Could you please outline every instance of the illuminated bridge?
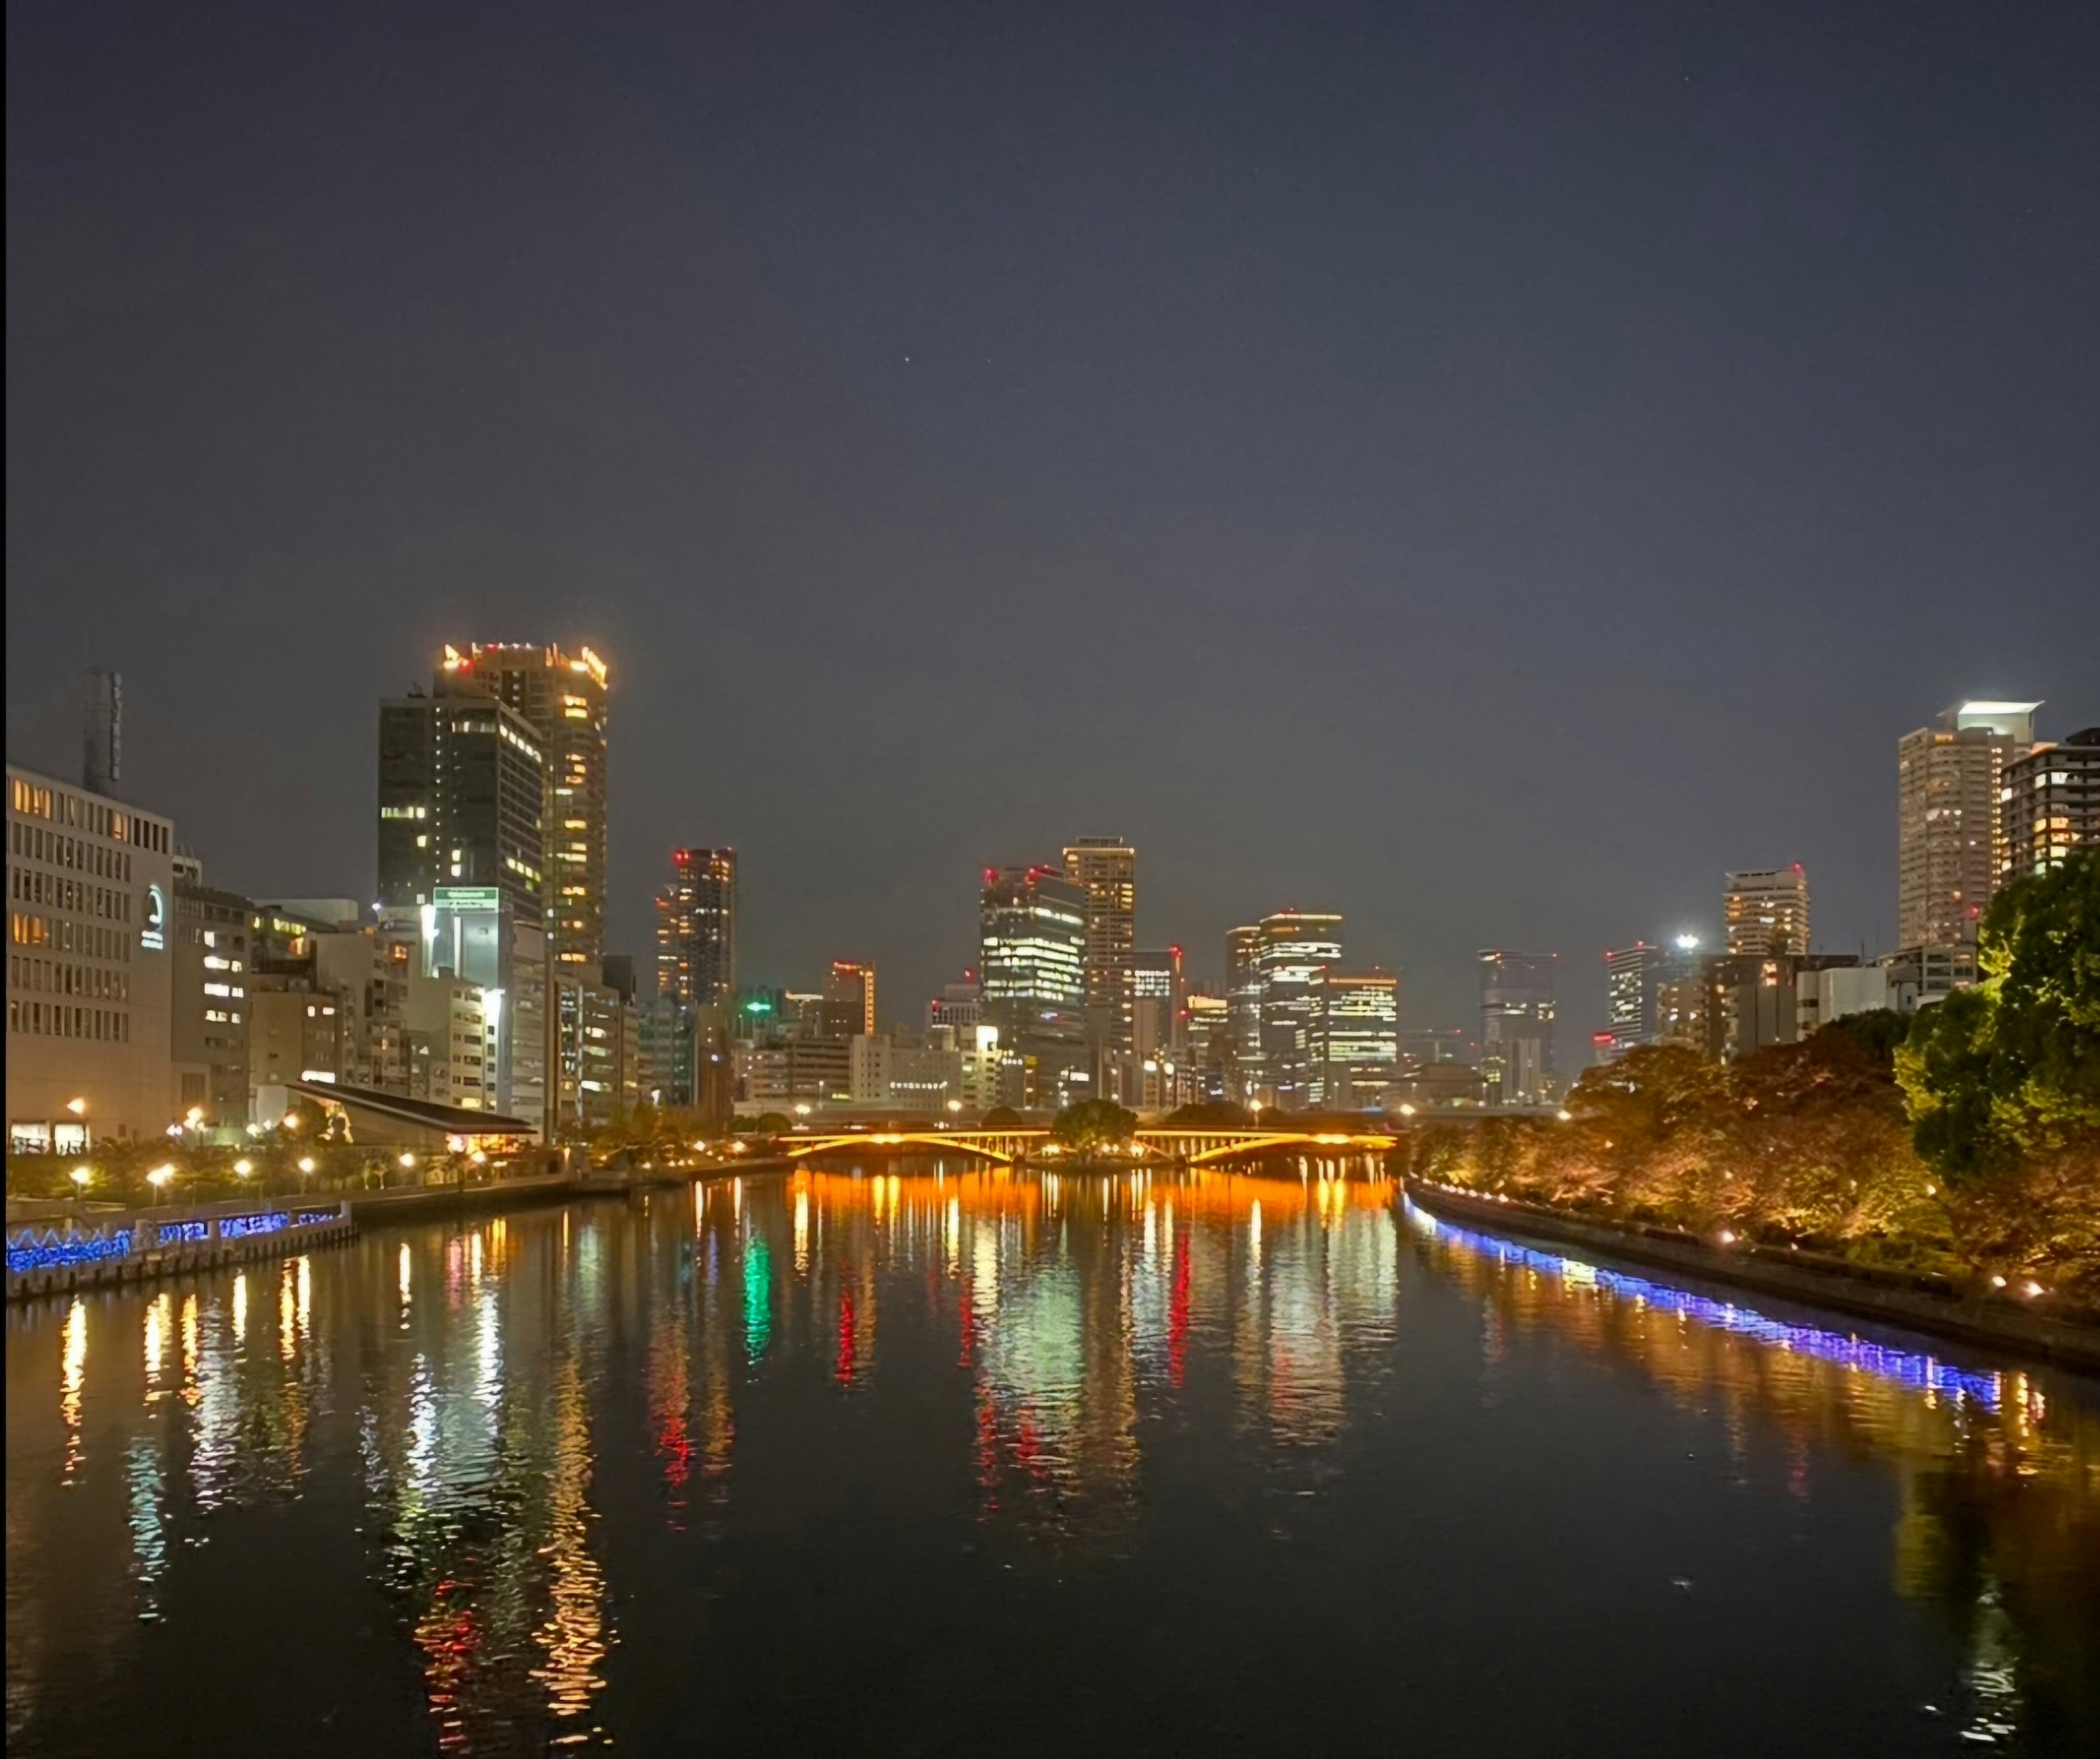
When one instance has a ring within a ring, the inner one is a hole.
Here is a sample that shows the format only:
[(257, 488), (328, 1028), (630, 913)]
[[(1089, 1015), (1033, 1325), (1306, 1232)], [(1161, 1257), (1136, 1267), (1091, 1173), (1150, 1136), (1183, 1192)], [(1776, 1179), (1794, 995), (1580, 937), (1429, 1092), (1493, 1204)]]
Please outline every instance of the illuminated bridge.
[[(1308, 1132), (1277, 1129), (1139, 1129), (1132, 1143), (1138, 1157), (1192, 1165), (1276, 1150), (1382, 1153), (1393, 1147), (1396, 1138), (1383, 1133)], [(1026, 1128), (996, 1130), (885, 1130), (798, 1135), (782, 1142), (782, 1151), (794, 1159), (837, 1152), (936, 1151), (968, 1155), (1004, 1165), (1059, 1153), (1047, 1128)]]

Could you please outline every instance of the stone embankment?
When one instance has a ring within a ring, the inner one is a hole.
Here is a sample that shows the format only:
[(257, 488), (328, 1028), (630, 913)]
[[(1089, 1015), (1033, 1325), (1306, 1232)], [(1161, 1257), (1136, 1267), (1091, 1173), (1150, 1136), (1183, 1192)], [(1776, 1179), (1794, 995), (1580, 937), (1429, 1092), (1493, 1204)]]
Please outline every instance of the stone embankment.
[(2100, 1325), (2042, 1304), (1993, 1295), (1964, 1294), (1941, 1279), (1861, 1269), (1779, 1249), (1714, 1243), (1686, 1234), (1648, 1226), (1628, 1227), (1576, 1217), (1564, 1212), (1409, 1178), (1405, 1186), (1406, 1198), (1432, 1215), (1504, 1233), (1577, 1246), (1616, 1257), (1768, 1293), (1793, 1302), (2048, 1360), (2089, 1372), (2100, 1372)]

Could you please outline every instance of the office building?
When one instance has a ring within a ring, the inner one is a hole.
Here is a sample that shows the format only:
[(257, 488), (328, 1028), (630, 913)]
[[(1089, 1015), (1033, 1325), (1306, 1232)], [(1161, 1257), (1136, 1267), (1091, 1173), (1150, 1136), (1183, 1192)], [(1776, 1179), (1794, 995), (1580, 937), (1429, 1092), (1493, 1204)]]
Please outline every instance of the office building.
[(157, 1138), (175, 1116), (170, 1041), (174, 834), (170, 820), (11, 764), (7, 767), (9, 917), (7, 1086), (11, 1148), (15, 1151), (76, 1151), (102, 1137)]
[(641, 1022), (629, 995), (603, 979), (609, 961), (602, 962), (600, 979), (593, 982), (572, 970), (554, 969), (549, 979), (554, 997), (552, 1019), (555, 1038), (554, 1088), (551, 1097), (555, 1129), (565, 1134), (588, 1136), (607, 1129), (638, 1103), (642, 1094)]
[(1063, 852), (1063, 873), (1084, 891), (1087, 913), (1086, 949), (1083, 969), (1088, 1031), (1104, 1085), (1098, 1090), (1112, 1095), (1127, 1075), (1132, 1049), (1131, 975), (1135, 945), (1135, 851), (1119, 838), (1082, 838), (1066, 846)]
[(1607, 1024), (1603, 1032), (1593, 1036), (1593, 1045), (1599, 1062), (1610, 1061), (1635, 1046), (1655, 1042), (1657, 1029), (1656, 1003), (1661, 948), (1643, 940), (1637, 940), (1632, 946), (1606, 951)]
[(692, 1005), (732, 1005), (736, 997), (737, 856), (734, 848), (690, 847), (673, 851), (671, 881), (660, 891), (657, 899), (657, 992)]
[(1553, 1040), (1557, 955), (1490, 948), (1480, 952), (1482, 1023), (1480, 1068), (1489, 1104), (1537, 1106), (1549, 1103), (1554, 1087)]
[(1193, 1095), (1194, 1077), (1185, 1049), (1186, 987), (1181, 948), (1171, 947), (1157, 950), (1137, 949), (1131, 956), (1128, 984), (1131, 1002), (1131, 1045), (1120, 1075), (1120, 1102), (1148, 1116), (1167, 1110)]
[(945, 985), (941, 996), (929, 1001), (925, 1012), (925, 1027), (929, 1032), (941, 1027), (952, 1028), (964, 1039), (983, 1021), (982, 989), (974, 971), (966, 971), (963, 980)]
[(542, 838), (546, 767), (538, 735), (532, 724), (501, 702), (486, 698), (411, 696), (382, 701), (379, 718), (378, 897), (382, 906), (408, 909), (429, 904), (440, 888), (461, 886), (496, 889), (512, 910), (530, 924), (543, 926), (545, 896)]
[(1797, 1037), (1806, 1040), (1826, 1024), (1856, 1014), (1893, 1006), (1887, 966), (1842, 966), (1804, 970), (1796, 975)]
[(1053, 865), (984, 869), (980, 901), (980, 974), (982, 1023), (997, 1028), (1001, 1046), (1025, 1067), (1028, 1105), (1046, 1109), (1094, 1095), (1093, 1060), (1088, 1035), (1085, 977), (1088, 927), (1087, 892)]
[(175, 941), (173, 951), (170, 1040), (176, 1085), (175, 1108), (186, 1120), (193, 1111), (206, 1129), (239, 1129), (249, 1122), (249, 944), (253, 904), (242, 895), (205, 886), (200, 873), (177, 878), (174, 887)]
[(823, 1036), (838, 1037), (873, 1036), (876, 1031), (876, 967), (870, 962), (833, 961), (827, 974), (821, 1005), (821, 1031)]
[(463, 649), (445, 647), (435, 685), (446, 699), (478, 694), (503, 703), (532, 728), (543, 756), (541, 829), (545, 882), (544, 900), (549, 968), (598, 980), (604, 954), (607, 846), (607, 667), (588, 646), (572, 656), (557, 647), (524, 643), (471, 643)]
[(1261, 1103), (1295, 1111), (1318, 1103), (1319, 1075), (1314, 1042), (1315, 1008), (1312, 985), (1316, 975), (1341, 962), (1343, 919), (1339, 914), (1286, 909), (1264, 918), (1259, 925), (1255, 962), (1260, 983), (1260, 1080), (1255, 1095)]
[(1308, 1103), (1323, 1109), (1346, 1111), (1379, 1106), (1383, 1093), (1398, 1073), (1398, 978), (1379, 970), (1354, 975), (1324, 968), (1313, 975), (1310, 983), (1311, 1062), (1314, 1073)]
[(1889, 1006), (1908, 1014), (1932, 1005), (1956, 991), (1974, 986), (1979, 977), (1977, 949), (1973, 944), (1907, 948), (1877, 961), (1887, 975)]
[(1463, 1028), (1410, 1028), (1399, 1032), (1397, 1041), (1400, 1062), (1406, 1068), (1414, 1068), (1433, 1063), (1466, 1063), (1470, 1045)]
[(1185, 1058), (1193, 1076), (1193, 1101), (1225, 1101), (1235, 1096), (1236, 1081), (1229, 1001), (1217, 985), (1189, 990), (1185, 998)]
[(1804, 953), (1809, 949), (1809, 892), (1804, 867), (1796, 863), (1776, 869), (1731, 871), (1725, 876), (1723, 908), (1727, 948), (1730, 954), (1762, 957)]
[(1807, 983), (1811, 997), (1810, 1019), (1819, 1014), (1820, 993), (1819, 974), (1859, 966), (1856, 956), (1826, 954), (1725, 955), (1713, 956), (1701, 961), (1701, 977), (1707, 993), (1705, 1005), (1705, 1054), (1710, 1058), (1732, 1061), (1769, 1046), (1798, 1042), (1804, 1016), (1801, 1004), (1802, 985)]
[(2001, 811), (2005, 768), (2033, 745), (2033, 715), (2038, 702), (1970, 701), (1947, 711), (1935, 726), (1915, 731), (1899, 741), (1899, 889), (1896, 941), (1902, 948), (1974, 944), (1981, 918), (2010, 861)]
[(1261, 930), (1258, 924), (1235, 927), (1228, 932), (1226, 957), (1227, 1043), (1223, 1062), (1231, 1071), (1232, 1087), (1228, 1097), (1238, 1104), (1251, 1103), (1264, 1085), (1261, 1045)]
[(2100, 844), (2100, 726), (2075, 732), (2062, 741), (2037, 745), (2005, 764), (2000, 795), (2003, 861), (2001, 881), (2036, 874), (2061, 864), (2075, 847)]

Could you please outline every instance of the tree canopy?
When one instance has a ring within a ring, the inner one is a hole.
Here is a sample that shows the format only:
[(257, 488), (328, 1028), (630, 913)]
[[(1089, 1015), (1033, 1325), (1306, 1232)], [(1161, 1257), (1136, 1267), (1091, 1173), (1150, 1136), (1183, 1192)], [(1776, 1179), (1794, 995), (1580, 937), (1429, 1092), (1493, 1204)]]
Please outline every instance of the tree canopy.
[(1060, 1112), (1051, 1127), (1053, 1138), (1064, 1145), (1084, 1151), (1119, 1146), (1129, 1140), (1138, 1123), (1136, 1114), (1110, 1100), (1096, 1098), (1081, 1103)]

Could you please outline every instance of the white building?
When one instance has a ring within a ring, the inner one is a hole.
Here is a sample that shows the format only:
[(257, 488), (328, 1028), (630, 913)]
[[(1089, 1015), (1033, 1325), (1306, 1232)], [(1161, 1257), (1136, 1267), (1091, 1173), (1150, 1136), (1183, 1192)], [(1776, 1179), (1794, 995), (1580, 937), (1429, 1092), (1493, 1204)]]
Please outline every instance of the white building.
[(171, 1041), (171, 949), (175, 930), (172, 821), (109, 798), (11, 765), (8, 767), (9, 961), (7, 1089), (11, 1151), (77, 1151), (96, 1137), (159, 1137), (175, 1118)]

